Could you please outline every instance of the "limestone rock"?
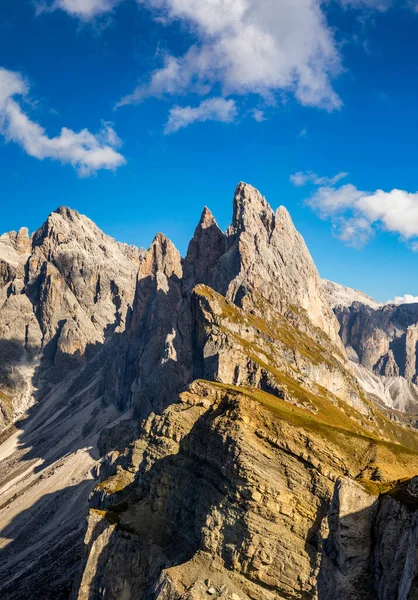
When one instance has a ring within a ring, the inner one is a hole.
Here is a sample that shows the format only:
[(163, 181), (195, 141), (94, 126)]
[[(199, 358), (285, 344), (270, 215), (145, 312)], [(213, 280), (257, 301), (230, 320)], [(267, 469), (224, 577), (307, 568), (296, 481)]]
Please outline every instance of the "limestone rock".
[(339, 597), (355, 600), (376, 598), (373, 588), (373, 574), (371, 550), (373, 523), (378, 509), (376, 498), (366, 493), (360, 485), (348, 479), (340, 479), (337, 483), (329, 515), (329, 524), (330, 534), (325, 544), (319, 579), (319, 596), (327, 600)]
[(347, 479), (341, 479), (337, 483), (329, 515), (329, 536), (325, 543), (318, 588), (321, 599), (330, 600), (337, 597), (350, 598), (350, 600), (413, 600), (418, 592), (417, 579), (418, 569), (416, 553), (418, 530), (417, 512), (418, 507), (416, 491), (417, 477), (407, 482), (397, 483), (389, 495), (378, 496), (368, 494), (360, 485)]
[[(417, 379), (416, 353), (418, 318), (418, 305), (414, 304), (398, 305), (379, 305), (360, 292), (344, 287), (344, 295), (341, 291), (341, 287), (331, 282), (324, 282), (324, 286), (340, 325), (340, 335), (352, 361), (358, 365), (353, 371), (361, 380), (367, 391), (379, 397), (388, 407), (403, 411), (417, 411), (418, 388), (414, 385)], [(362, 367), (381, 378), (380, 382), (374, 381), (372, 376), (365, 373)]]
[(253, 301), (252, 294), (260, 296), (283, 313), (291, 304), (305, 310), (312, 323), (323, 330), (339, 348), (338, 328), (328, 304), (315, 266), (302, 237), (296, 230), (286, 209), (282, 206), (275, 212), (257, 190), (248, 184), (242, 183), (235, 189), (233, 221), (227, 233), (227, 251), (219, 260), (214, 287), (234, 302), (244, 306)]
[(214, 278), (216, 267), (221, 256), (225, 253), (227, 236), (220, 229), (217, 224), (215, 219), (209, 209), (205, 206), (200, 221), (189, 244), (187, 255), (184, 262), (184, 283), (186, 293), (190, 292), (195, 285), (200, 284), (205, 284), (211, 287), (215, 287), (216, 283)]
[(190, 308), (182, 293), (182, 261), (180, 255), (172, 243), (163, 234), (158, 234), (144, 257), (139, 269), (131, 319), (126, 336), (119, 341), (119, 359), (115, 360), (113, 353), (109, 360), (109, 369), (104, 382), (103, 388), (106, 399), (110, 402), (116, 402), (119, 407), (133, 405), (138, 416), (146, 416), (153, 410), (160, 412), (173, 401), (177, 394), (186, 388), (192, 377), (191, 367), (192, 361), (191, 355), (192, 329)]
[[(127, 313), (132, 306), (135, 289), (136, 276), (141, 257), (140, 252), (116, 242), (101, 232), (93, 222), (73, 210), (61, 207), (51, 215), (42, 227), (32, 237), (32, 250), (28, 263), (28, 294), (34, 305), (42, 331), (44, 345), (57, 336), (58, 351), (67, 354), (83, 353), (88, 345), (103, 342), (107, 331), (124, 331)], [(66, 341), (60, 339), (62, 326), (67, 326), (64, 334)], [(71, 319), (76, 323), (75, 327), (71, 325)]]
[(390, 349), (387, 354), (381, 357), (378, 362), (375, 370), (376, 374), (383, 375), (386, 377), (399, 377), (400, 373), (398, 364), (396, 362), (392, 349)]
[(418, 341), (418, 324), (408, 326), (406, 333), (405, 348), (405, 375), (404, 375), (407, 380), (413, 381), (416, 376), (416, 349)]

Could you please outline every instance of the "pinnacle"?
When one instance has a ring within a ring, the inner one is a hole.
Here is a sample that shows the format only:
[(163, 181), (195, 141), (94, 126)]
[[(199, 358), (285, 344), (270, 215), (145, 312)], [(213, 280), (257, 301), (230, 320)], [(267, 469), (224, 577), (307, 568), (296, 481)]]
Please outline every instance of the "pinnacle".
[(53, 214), (58, 214), (70, 220), (74, 220), (74, 217), (78, 217), (81, 215), (76, 210), (69, 207), (63, 206), (59, 206), (54, 212), (53, 210)]

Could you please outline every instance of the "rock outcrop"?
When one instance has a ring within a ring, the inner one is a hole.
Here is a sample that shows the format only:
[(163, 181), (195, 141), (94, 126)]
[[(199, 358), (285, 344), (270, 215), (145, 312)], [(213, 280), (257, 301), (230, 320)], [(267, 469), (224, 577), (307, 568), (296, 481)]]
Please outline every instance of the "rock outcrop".
[(417, 522), (418, 496), (418, 481), (416, 477), (406, 482), (399, 482), (394, 486), (380, 486), (384, 492), (378, 495), (379, 486), (368, 486), (368, 494), (361, 485), (346, 478), (340, 479), (337, 483), (329, 514), (329, 535), (324, 545), (323, 557), (319, 579), (319, 597), (327, 599), (340, 597), (353, 599), (398, 600), (413, 600), (418, 595), (418, 575), (416, 550), (418, 538)]

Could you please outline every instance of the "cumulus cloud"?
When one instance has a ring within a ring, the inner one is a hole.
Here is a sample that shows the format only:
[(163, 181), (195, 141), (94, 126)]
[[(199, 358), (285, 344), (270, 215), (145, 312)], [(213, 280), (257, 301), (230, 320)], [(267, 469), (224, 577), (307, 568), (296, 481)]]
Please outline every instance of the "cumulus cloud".
[(113, 170), (125, 163), (124, 157), (116, 149), (122, 144), (110, 123), (104, 123), (100, 132), (96, 136), (85, 128), (77, 133), (66, 127), (62, 128), (60, 135), (52, 138), (48, 137), (43, 127), (29, 118), (22, 109), (21, 105), (15, 98), (16, 96), (25, 97), (28, 93), (28, 85), (19, 73), (0, 68), (0, 132), (7, 141), (12, 141), (20, 145), (29, 155), (42, 160), (46, 158), (58, 160), (64, 164), (71, 164), (81, 176), (87, 176), (101, 169)]
[(334, 235), (346, 244), (358, 249), (362, 248), (370, 239), (374, 233), (372, 226), (364, 217), (360, 216), (356, 217), (335, 219), (333, 225)]
[(347, 184), (338, 188), (327, 186), (319, 187), (307, 201), (307, 204), (313, 208), (322, 219), (331, 219), (337, 236), (346, 243), (359, 247), (365, 244), (377, 228), (393, 233), (399, 234), (403, 240), (411, 241), (412, 249), (418, 249), (418, 241), (413, 240), (418, 237), (418, 192), (414, 193), (396, 189), (389, 192), (378, 190), (372, 193), (360, 190), (351, 184)]
[(348, 173), (344, 172), (340, 172), (333, 177), (320, 177), (312, 171), (302, 172), (304, 171), (300, 171), (290, 176), (290, 180), (295, 186), (300, 187), (310, 183), (320, 186), (323, 185), (334, 185), (343, 178), (347, 177)]
[(396, 304), (394, 305), (409, 304), (418, 303), (418, 296), (414, 296), (410, 294), (406, 294), (402, 296), (395, 296), (395, 298), (386, 302), (386, 304)]
[(162, 68), (155, 70), (147, 81), (139, 83), (135, 90), (120, 101), (119, 106), (139, 102), (148, 97), (186, 93), (192, 91), (199, 93), (208, 93), (214, 87), (220, 85), (225, 96), (233, 94), (257, 94), (273, 102), (278, 91), (292, 92), (301, 104), (320, 107), (332, 110), (341, 107), (341, 100), (333, 89), (329, 79), (341, 70), (339, 52), (318, 0), (232, 0), (137, 0), (139, 4), (152, 10), (157, 18), (167, 23), (178, 21), (186, 25), (195, 37), (195, 42), (183, 56), (166, 55)]
[(58, 10), (62, 10), (73, 16), (85, 21), (89, 21), (100, 15), (107, 13), (115, 8), (122, 0), (53, 0), (52, 2), (47, 0), (40, 0), (36, 5), (37, 13), (48, 12)]
[(195, 122), (202, 122), (210, 120), (215, 121), (220, 121), (225, 123), (233, 121), (237, 114), (237, 109), (234, 100), (227, 100), (223, 98), (211, 98), (202, 102), (199, 106), (195, 107), (188, 106), (184, 107), (176, 106), (171, 109), (169, 114), (169, 118), (165, 128), (165, 133), (167, 134), (175, 132), (182, 128), (186, 127)]
[[(138, 103), (150, 97), (175, 96), (192, 93), (207, 97), (215, 94), (226, 97), (252, 94), (261, 96), (267, 104), (274, 104), (281, 98), (292, 94), (302, 106), (313, 106), (331, 111), (342, 107), (342, 102), (332, 85), (332, 79), (342, 71), (340, 48), (335, 39), (333, 28), (328, 25), (324, 8), (330, 0), (136, 0), (138, 5), (150, 11), (162, 26), (176, 22), (187, 28), (194, 39), (187, 51), (179, 56), (168, 51), (162, 54), (160, 66), (141, 80), (132, 92), (126, 95), (117, 103), (116, 107)], [(86, 22), (112, 10), (123, 0), (37, 0), (41, 10), (62, 10)], [(344, 8), (382, 11), (389, 7), (395, 0), (337, 0)]]

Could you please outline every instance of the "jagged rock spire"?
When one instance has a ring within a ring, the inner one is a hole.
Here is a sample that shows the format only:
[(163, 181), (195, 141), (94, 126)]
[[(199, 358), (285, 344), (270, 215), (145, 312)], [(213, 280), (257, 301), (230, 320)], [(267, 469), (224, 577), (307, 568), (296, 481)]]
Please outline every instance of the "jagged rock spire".
[(227, 252), (219, 259), (216, 271), (215, 282), (219, 291), (238, 304), (242, 304), (244, 298), (254, 303), (254, 295), (261, 297), (281, 312), (291, 305), (305, 309), (313, 324), (325, 331), (337, 346), (341, 347), (336, 320), (327, 302), (316, 267), (302, 237), (296, 230), (287, 210), (282, 205), (275, 213), (261, 193), (250, 185), (242, 182), (236, 188), (234, 199), (233, 221), (227, 233)]
[(220, 258), (224, 253), (226, 249), (226, 236), (221, 230), (211, 212), (206, 206), (203, 211), (199, 222), (195, 230), (192, 240), (190, 241), (186, 258), (184, 262), (184, 287), (186, 294), (190, 293), (193, 287), (202, 283), (213, 287), (217, 284), (214, 280), (214, 272)]
[(274, 228), (275, 220), (274, 212), (266, 200), (257, 189), (250, 185), (240, 181), (235, 191), (233, 206), (233, 216), (232, 223), (228, 231), (229, 235), (239, 234), (247, 231), (251, 231), (259, 228), (260, 222), (268, 234), (270, 234)]

